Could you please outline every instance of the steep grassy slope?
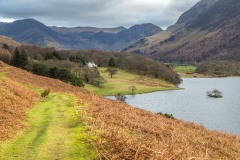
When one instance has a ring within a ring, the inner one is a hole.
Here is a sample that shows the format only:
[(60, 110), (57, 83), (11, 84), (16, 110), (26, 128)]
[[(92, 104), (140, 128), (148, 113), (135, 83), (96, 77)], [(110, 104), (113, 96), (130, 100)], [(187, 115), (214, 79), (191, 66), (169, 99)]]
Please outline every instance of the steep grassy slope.
[(240, 137), (214, 131), (210, 131), (201, 126), (179, 120), (168, 119), (160, 115), (159, 115), (129, 106), (126, 104), (109, 100), (91, 93), (80, 88), (69, 85), (57, 80), (34, 75), (22, 70), (11, 67), (5, 72), (5, 76), (16, 82), (37, 87), (49, 88), (53, 91), (57, 92), (68, 93), (74, 96), (78, 99), (77, 104), (87, 106), (81, 110), (79, 119), (87, 125), (92, 134), (98, 135), (100, 138), (95, 140), (93, 144), (95, 146), (102, 158), (107, 159), (235, 159), (239, 159), (240, 155)]
[[(240, 1), (236, 0), (219, 0), (207, 7), (203, 5), (199, 10), (199, 14), (196, 8), (202, 6), (198, 4), (188, 11), (183, 14), (175, 25), (170, 27), (164, 32), (154, 36), (143, 39), (125, 49), (124, 51), (145, 55), (159, 60), (167, 62), (188, 63), (194, 63), (203, 61), (208, 60), (235, 60), (240, 61), (240, 50), (239, 46), (240, 38), (240, 20), (239, 16), (240, 12)], [(208, 2), (210, 5), (210, 2), (206, 0), (202, 0), (200, 3)], [(196, 14), (193, 12), (197, 12)]]
[(1, 44), (6, 44), (10, 46), (16, 47), (22, 45), (18, 42), (17, 42), (14, 40), (8, 37), (4, 36), (1, 36), (0, 34), (0, 44), (3, 45)]
[(10, 137), (20, 129), (24, 127), (25, 125), (24, 121), (26, 117), (25, 118), (25, 113), (27, 109), (34, 105), (37, 101), (39, 97), (35, 92), (28, 89), (28, 88), (21, 85), (7, 78), (6, 78), (5, 74), (8, 70), (9, 68), (2, 63), (0, 61), (0, 123), (0, 141), (6, 139)]

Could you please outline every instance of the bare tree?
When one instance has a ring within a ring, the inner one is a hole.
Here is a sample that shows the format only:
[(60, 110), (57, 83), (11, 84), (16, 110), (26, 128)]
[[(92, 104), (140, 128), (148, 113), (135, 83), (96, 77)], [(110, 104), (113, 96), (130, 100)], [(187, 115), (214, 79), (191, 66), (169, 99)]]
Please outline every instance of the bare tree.
[(110, 75), (112, 79), (113, 75), (116, 75), (118, 71), (116, 68), (108, 68), (104, 71), (107, 72), (110, 74)]
[(132, 91), (132, 93), (136, 90), (138, 89), (133, 85), (129, 87), (128, 86), (128, 90)]

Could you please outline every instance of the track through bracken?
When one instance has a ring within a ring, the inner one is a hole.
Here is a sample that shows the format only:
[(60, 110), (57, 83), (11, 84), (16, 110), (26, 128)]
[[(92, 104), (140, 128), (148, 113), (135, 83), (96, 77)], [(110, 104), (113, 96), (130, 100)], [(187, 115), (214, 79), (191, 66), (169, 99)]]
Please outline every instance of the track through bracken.
[(10, 67), (6, 73), (6, 76), (13, 80), (23, 84), (31, 85), (43, 88), (49, 88), (56, 92), (61, 92), (71, 94), (78, 98), (80, 103), (81, 103), (88, 107), (82, 108), (81, 120), (89, 124), (89, 129), (100, 137), (93, 144), (96, 148), (103, 159), (134, 159), (141, 160), (145, 159), (150, 160), (160, 159), (169, 160), (183, 160), (190, 159), (194, 160), (211, 159), (224, 159), (235, 160), (240, 159), (240, 137), (215, 131), (210, 131), (201, 126), (179, 120), (168, 119), (160, 115), (132, 107), (126, 104), (106, 99), (89, 92), (83, 89), (66, 84), (60, 81), (44, 77), (34, 75), (16, 68)]

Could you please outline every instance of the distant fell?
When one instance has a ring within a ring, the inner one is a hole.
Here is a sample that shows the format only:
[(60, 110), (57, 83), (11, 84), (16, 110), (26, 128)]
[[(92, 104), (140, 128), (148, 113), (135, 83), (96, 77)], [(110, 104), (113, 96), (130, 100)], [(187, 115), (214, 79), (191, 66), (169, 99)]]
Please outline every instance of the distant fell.
[(18, 20), (11, 23), (0, 23), (0, 34), (6, 36), (10, 37), (22, 43), (35, 44), (44, 47), (42, 46), (54, 47), (60, 49), (86, 50), (91, 49), (119, 51), (133, 43), (139, 39), (150, 36), (162, 31), (160, 27), (149, 23), (140, 25), (136, 25), (131, 27), (127, 29), (123, 27), (109, 28), (81, 27), (70, 28), (62, 27), (50, 27), (34, 19), (24, 19), (22, 20)]
[(95, 32), (93, 33), (101, 32), (112, 33), (116, 33), (121, 31), (126, 30), (126, 28), (122, 26), (118, 27), (110, 28), (105, 28), (89, 27), (73, 27), (71, 28), (67, 27), (63, 27), (51, 26), (50, 28), (55, 31), (62, 33), (74, 33), (89, 32)]
[(210, 8), (217, 2), (220, 0), (201, 0), (201, 1), (197, 3), (197, 4), (187, 11), (182, 14), (179, 18), (176, 24), (177, 25), (190, 22), (191, 21), (195, 19), (201, 14), (205, 12)]
[(181, 16), (176, 24), (170, 27), (165, 31), (149, 37), (139, 40), (123, 50), (124, 51), (151, 57), (165, 62), (176, 63), (195, 63), (210, 60), (229, 60), (240, 61), (240, 49), (239, 45), (240, 41), (240, 0), (202, 0)]

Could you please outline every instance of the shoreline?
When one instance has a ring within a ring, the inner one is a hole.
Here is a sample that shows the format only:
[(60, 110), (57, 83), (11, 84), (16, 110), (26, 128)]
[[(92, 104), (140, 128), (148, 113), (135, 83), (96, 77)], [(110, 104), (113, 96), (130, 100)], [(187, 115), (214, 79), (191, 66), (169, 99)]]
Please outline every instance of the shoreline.
[(205, 74), (191, 73), (177, 73), (179, 74), (181, 78), (220, 78), (235, 77), (240, 77), (240, 76), (228, 75), (230, 76), (225, 76), (210, 74)]
[[(176, 87), (176, 88), (163, 89), (147, 91), (139, 92), (135, 91), (134, 93), (128, 92), (118, 92), (122, 95), (126, 95), (125, 96), (129, 95), (133, 95), (144, 94), (158, 92), (162, 91), (166, 91), (181, 90), (185, 88), (180, 88)], [(87, 90), (90, 92), (92, 92), (98, 95), (106, 97), (107, 96), (114, 96), (118, 93), (114, 94), (116, 93), (108, 94), (100, 94), (93, 91)]]

